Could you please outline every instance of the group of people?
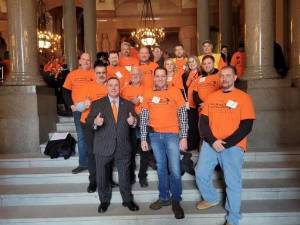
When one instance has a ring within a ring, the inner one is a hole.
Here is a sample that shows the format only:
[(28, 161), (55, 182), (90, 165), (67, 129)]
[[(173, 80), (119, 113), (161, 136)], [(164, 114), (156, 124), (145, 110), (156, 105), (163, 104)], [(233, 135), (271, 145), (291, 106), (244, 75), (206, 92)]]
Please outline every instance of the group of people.
[(43, 71), (46, 72), (53, 74), (56, 79), (60, 73), (63, 69), (64, 66), (65, 68), (65, 62), (63, 57), (59, 58), (52, 57), (43, 67)]
[[(183, 45), (174, 46), (175, 58), (162, 59), (163, 52), (156, 46), (152, 51), (146, 47), (141, 47), (135, 57), (131, 56), (132, 48), (128, 42), (122, 42), (120, 51), (109, 51), (109, 66), (98, 60), (91, 69), (90, 55), (84, 52), (79, 58), (79, 68), (69, 73), (63, 87), (64, 99), (72, 110), (78, 138), (79, 166), (72, 171), (75, 174), (89, 169), (89, 184), (86, 190), (90, 193), (98, 190), (100, 202), (98, 213), (104, 213), (109, 208), (113, 187), (119, 185), (124, 207), (136, 212), (140, 208), (134, 200), (131, 187), (135, 182), (135, 155), (139, 152), (140, 165), (138, 176), (141, 187), (148, 187), (147, 170), (149, 166), (157, 170), (159, 195), (157, 200), (150, 204), (150, 209), (155, 210), (171, 205), (176, 220), (184, 218), (184, 211), (180, 203), (182, 199), (182, 174), (181, 157), (190, 159), (192, 150), (199, 149), (199, 157), (196, 167), (191, 169), (195, 176), (202, 200), (196, 204), (199, 210), (213, 207), (221, 202), (213, 184), (214, 169), (218, 164), (223, 169), (227, 195), (225, 207), (227, 211), (226, 225), (235, 225), (239, 224), (240, 214), (242, 182), (241, 173), (244, 152), (247, 148), (247, 136), (250, 132), (255, 118), (254, 106), (249, 95), (235, 87), (235, 81), (243, 75), (237, 73), (243, 65), (244, 56), (239, 55), (237, 60), (232, 59), (233, 65), (220, 54), (213, 54), (210, 40), (203, 42), (203, 55), (186, 57)], [(113, 166), (118, 169), (118, 185), (113, 180)]]

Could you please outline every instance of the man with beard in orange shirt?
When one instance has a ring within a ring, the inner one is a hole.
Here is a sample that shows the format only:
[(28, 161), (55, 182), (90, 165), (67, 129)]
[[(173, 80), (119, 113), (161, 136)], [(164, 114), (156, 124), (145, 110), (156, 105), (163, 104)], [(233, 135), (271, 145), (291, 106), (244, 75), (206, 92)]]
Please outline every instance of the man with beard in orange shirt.
[(112, 52), (109, 52), (109, 61), (110, 65), (107, 68), (107, 72), (108, 78), (115, 77), (120, 81), (120, 87), (121, 89), (128, 84), (128, 83), (130, 79), (129, 73), (125, 68), (124, 66), (120, 66), (119, 63), (119, 59), (118, 52), (114, 51), (110, 51)]
[(131, 71), (131, 67), (135, 65), (136, 67), (139, 64), (138, 59), (130, 56), (130, 51), (131, 47), (129, 43), (127, 42), (123, 42), (121, 45), (121, 50), (119, 60), (119, 64), (120, 66), (124, 66), (129, 72)]
[(86, 119), (90, 111), (90, 106), (93, 101), (103, 98), (107, 95), (107, 88), (105, 84), (106, 80), (107, 72), (106, 66), (100, 61), (96, 61), (94, 65), (95, 75), (95, 81), (88, 84), (83, 87), (83, 91), (85, 99), (84, 103), (85, 109), (81, 114), (81, 125), (84, 133), (87, 146), (88, 162), (89, 180), (89, 184), (87, 188), (87, 193), (91, 193), (95, 192), (97, 187), (96, 176), (96, 166), (95, 157), (93, 153), (93, 142), (94, 134), (93, 130), (86, 127)]
[(150, 52), (149, 48), (144, 46), (145, 47), (141, 47), (139, 51), (139, 68), (142, 74), (142, 85), (147, 89), (152, 88), (153, 86), (153, 81), (154, 71), (158, 66), (159, 65), (155, 63), (150, 61)]
[(226, 225), (238, 225), (241, 218), (240, 211), (241, 206), (242, 184), (242, 170), (244, 159), (243, 159), (247, 146), (247, 136), (251, 131), (256, 117), (253, 103), (251, 97), (246, 93), (236, 88), (234, 83), (237, 78), (235, 68), (231, 66), (226, 66), (220, 70), (220, 81), (222, 89), (215, 92), (208, 96), (201, 111), (202, 115), (200, 122), (200, 129), (204, 137), (204, 141), (199, 155), (197, 165), (195, 169), (196, 175), (196, 182), (201, 194), (203, 200), (196, 205), (199, 210), (210, 208), (219, 204), (220, 199), (217, 191), (214, 186), (212, 181), (215, 167), (219, 164), (223, 170), (226, 187), (226, 199), (225, 208), (227, 212), (226, 219)]
[(183, 74), (186, 68), (187, 60), (185, 57), (185, 53), (183, 45), (179, 44), (174, 47), (174, 52), (176, 59), (175, 57), (174, 61), (176, 65), (177, 73), (181, 75)]
[(201, 111), (201, 107), (203, 103), (208, 96), (210, 94), (220, 89), (221, 87), (219, 75), (219, 70), (215, 68), (214, 67), (214, 60), (213, 56), (209, 55), (207, 55), (202, 58), (202, 68), (203, 70), (200, 76), (197, 78), (193, 92), (193, 100), (197, 106), (197, 108), (200, 107), (198, 111)]

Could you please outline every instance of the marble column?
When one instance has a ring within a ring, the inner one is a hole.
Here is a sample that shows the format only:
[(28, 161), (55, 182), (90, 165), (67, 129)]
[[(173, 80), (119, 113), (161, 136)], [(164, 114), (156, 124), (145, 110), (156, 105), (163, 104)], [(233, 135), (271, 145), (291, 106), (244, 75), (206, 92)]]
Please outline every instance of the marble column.
[(233, 31), (232, 26), (232, 0), (219, 0), (219, 18), (220, 34), (221, 44), (229, 46), (229, 49), (233, 50), (232, 49), (232, 43), (233, 45), (232, 38)]
[(289, 11), (290, 15), (290, 45), (290, 64), (289, 77), (293, 79), (295, 84), (299, 87), (300, 87), (300, 42), (299, 44), (300, 38), (300, 17), (299, 19), (300, 11), (300, 1), (296, 0), (290, 0), (289, 3), (290, 3), (290, 7)]
[(77, 68), (77, 39), (76, 18), (76, 9), (75, 0), (64, 0), (63, 3), (63, 18), (64, 38), (64, 52), (66, 60), (67, 65), (70, 70), (73, 70)]
[(274, 30), (274, 18), (275, 0), (245, 0), (245, 40), (247, 59), (247, 65), (244, 77), (246, 79), (241, 82), (246, 84), (245, 88), (247, 92), (252, 98), (255, 107), (256, 117), (255, 125), (249, 137), (249, 146), (257, 148), (272, 148), (278, 146), (297, 146), (300, 142), (299, 136), (300, 128), (300, 119), (299, 115), (300, 111), (300, 93), (298, 88), (291, 87), (291, 79), (280, 79), (273, 66), (273, 56), (274, 52), (273, 48), (275, 35)]
[(85, 52), (89, 53), (93, 62), (95, 60), (96, 56), (96, 1), (92, 0), (84, 0), (83, 4), (84, 24), (84, 38)]
[(247, 59), (247, 64), (246, 69), (244, 75), (244, 79), (248, 80), (259, 79), (267, 78), (267, 79), (279, 77), (273, 66), (273, 57), (274, 52), (273, 48), (274, 42), (274, 5), (273, 7), (274, 1), (272, 0), (245, 0), (245, 43)]
[(198, 54), (202, 54), (202, 45), (201, 45), (204, 40), (206, 40), (210, 39), (210, 33), (209, 14), (209, 1), (207, 0), (197, 0), (197, 46)]
[(285, 15), (286, 17), (285, 9), (286, 11), (285, 7), (286, 3), (285, 0), (276, 0), (275, 7), (275, 38), (276, 36), (275, 40), (282, 48), (284, 52), (286, 48), (285, 43), (285, 39), (287, 32), (285, 21)]
[(0, 113), (0, 154), (27, 154), (40, 155), (40, 144), (48, 141), (48, 132), (55, 130), (55, 125), (57, 120), (56, 99), (53, 88), (45, 86), (42, 77), (39, 73), (37, 40), (36, 11), (36, 0), (9, 0), (7, 3), (8, 16), (9, 42), (9, 47), (11, 55), (11, 72), (4, 84), (0, 89), (0, 100), (1, 104)]
[(37, 35), (36, 12), (36, 0), (11, 0), (7, 2), (8, 27), (9, 33), (9, 47), (11, 62), (11, 72), (8, 77), (4, 84), (7, 85), (44, 85), (43, 80), (39, 73), (38, 56)]

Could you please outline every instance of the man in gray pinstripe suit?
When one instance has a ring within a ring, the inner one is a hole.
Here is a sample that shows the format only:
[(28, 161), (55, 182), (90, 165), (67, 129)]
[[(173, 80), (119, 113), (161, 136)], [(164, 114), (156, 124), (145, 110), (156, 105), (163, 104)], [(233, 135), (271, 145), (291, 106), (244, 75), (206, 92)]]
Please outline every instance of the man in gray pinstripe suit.
[(112, 192), (110, 181), (110, 176), (111, 170), (110, 166), (113, 161), (116, 166), (119, 176), (119, 185), (124, 207), (128, 207), (132, 211), (136, 211), (140, 209), (134, 202), (131, 190), (130, 177), (131, 154), (132, 148), (130, 140), (130, 127), (136, 125), (136, 119), (134, 116), (134, 108), (132, 103), (119, 97), (119, 80), (116, 78), (111, 78), (107, 80), (108, 96), (96, 101), (92, 103), (91, 110), (87, 120), (87, 125), (95, 130), (94, 137), (94, 151), (96, 162), (97, 183), (99, 198), (101, 203), (98, 208), (98, 212), (102, 213), (106, 211), (110, 204)]

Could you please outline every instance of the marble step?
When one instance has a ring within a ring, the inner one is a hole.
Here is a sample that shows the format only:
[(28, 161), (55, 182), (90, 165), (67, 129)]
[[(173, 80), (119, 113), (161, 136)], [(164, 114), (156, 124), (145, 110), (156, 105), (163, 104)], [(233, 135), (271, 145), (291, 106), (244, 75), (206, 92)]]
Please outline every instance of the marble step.
[[(86, 183), (88, 179), (88, 173), (84, 172), (75, 175), (70, 172), (75, 167), (33, 167), (31, 168), (2, 168), (0, 171), (0, 185), (15, 185), (38, 184), (43, 184), (45, 183), (49, 184), (64, 183)], [(300, 177), (300, 162), (246, 162), (242, 171), (243, 179), (295, 179)], [(157, 172), (151, 169), (148, 169), (148, 181), (157, 181)], [(194, 176), (185, 173), (182, 178), (184, 180), (194, 180)], [(215, 177), (220, 179), (223, 175), (219, 172), (216, 172)], [(117, 173), (114, 169), (114, 176), (117, 180)]]
[[(97, 211), (98, 204), (90, 204), (66, 205), (22, 206), (2, 207), (0, 217), (0, 225), (81, 225), (136, 225), (140, 224), (147, 225), (155, 225), (159, 224), (166, 225), (197, 225), (201, 224), (206, 225), (224, 225), (225, 209), (220, 205), (210, 209), (200, 211), (195, 208), (195, 201), (190, 202), (186, 201), (181, 203), (185, 213), (185, 219), (179, 220), (174, 219), (171, 207), (165, 207), (160, 210), (154, 211), (149, 209), (149, 203), (139, 203), (140, 210), (135, 212), (130, 211), (119, 203), (111, 204), (108, 210), (105, 214), (98, 214)], [(252, 200), (242, 202), (242, 219), (240, 225), (300, 225), (300, 200)]]
[[(289, 148), (269, 149), (265, 149), (249, 148), (249, 149), (246, 153), (244, 159), (246, 161), (252, 161), (261, 162), (265, 161), (270, 162), (291, 161), (300, 161), (300, 148), (296, 147), (298, 148)], [(44, 143), (40, 145), (41, 154), (44, 155), (45, 150), (46, 146), (46, 143)], [(198, 158), (198, 151), (194, 149), (193, 154), (193, 158), (196, 159)], [(76, 144), (75, 151), (77, 154), (78, 150), (77, 145)]]
[[(246, 153), (244, 159), (246, 161), (251, 161), (262, 162), (264, 161), (269, 162), (290, 161), (300, 161), (300, 147), (283, 147), (279, 148), (271, 148), (267, 149), (255, 148), (249, 148), (249, 149)], [(196, 163), (198, 156), (198, 151), (194, 150), (196, 151), (192, 151), (193, 155), (193, 159)], [(40, 145), (41, 154), (44, 155), (44, 152), (46, 147), (46, 143)], [(77, 145), (76, 146), (75, 151), (77, 154), (78, 150)], [(11, 158), (13, 159), (14, 156), (12, 154)], [(52, 133), (48, 135), (53, 135), (53, 133)], [(73, 135), (77, 133), (71, 133)], [(77, 135), (76, 135), (72, 137), (77, 137)], [(0, 157), (0, 161), (1, 163), (1, 155)], [(72, 160), (75, 157), (71, 157)], [(0, 168), (1, 168), (1, 164), (0, 163)]]
[[(0, 191), (1, 207), (8, 206), (42, 205), (59, 205), (82, 204), (96, 204), (99, 202), (97, 193), (93, 193), (91, 194), (86, 192), (87, 183), (83, 183), (79, 184), (53, 184), (31, 185), (5, 185), (0, 186)], [(281, 179), (255, 180), (244, 180), (243, 185), (242, 200), (265, 200), (288, 199), (300, 199), (300, 181), (296, 179)], [(142, 202), (152, 202), (158, 197), (157, 182), (149, 182), (149, 187), (145, 188), (140, 187), (139, 183), (135, 183), (133, 186), (133, 192), (135, 201), (139, 203)], [(200, 199), (200, 195), (194, 180), (183, 181), (183, 193), (182, 197), (184, 201), (197, 201)], [(122, 199), (118, 188), (113, 188), (111, 203), (122, 203)], [(218, 179), (215, 183), (221, 200), (224, 198), (224, 182)]]
[(68, 117), (58, 116), (58, 119), (59, 123), (73, 123), (74, 121), (73, 117)]
[[(53, 133), (65, 133), (63, 132), (52, 132), (48, 134), (49, 139), (50, 141), (51, 137), (55, 134)], [(75, 139), (77, 142), (77, 133), (75, 132), (69, 132)]]
[[(0, 168), (22, 168), (45, 167), (76, 167), (78, 164), (78, 158), (77, 154), (73, 156), (66, 160), (62, 158), (51, 159), (43, 154), (4, 154), (0, 155)], [(245, 162), (291, 162), (295, 162), (300, 161), (300, 148), (283, 148), (281, 149), (251, 149), (245, 154), (244, 158)], [(193, 156), (191, 157), (196, 164), (198, 157), (198, 151), (192, 151)], [(139, 154), (137, 154), (136, 159), (137, 166), (139, 164)], [(46, 144), (42, 147), (45, 148)]]
[(75, 125), (75, 123), (73, 122), (66, 122), (60, 123), (60, 122), (56, 124), (57, 133), (58, 132), (76, 132)]

